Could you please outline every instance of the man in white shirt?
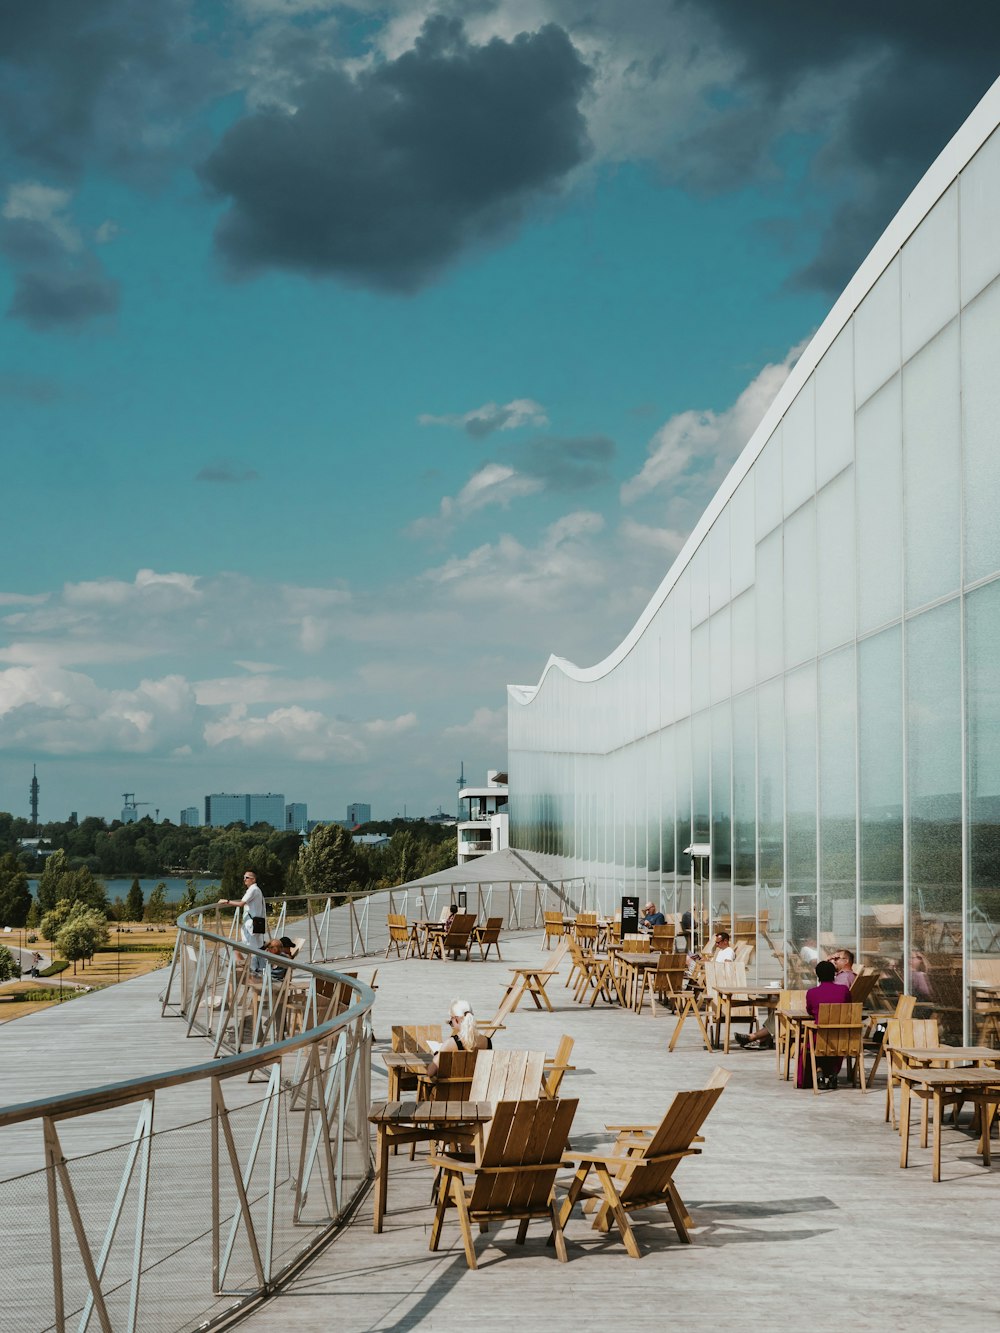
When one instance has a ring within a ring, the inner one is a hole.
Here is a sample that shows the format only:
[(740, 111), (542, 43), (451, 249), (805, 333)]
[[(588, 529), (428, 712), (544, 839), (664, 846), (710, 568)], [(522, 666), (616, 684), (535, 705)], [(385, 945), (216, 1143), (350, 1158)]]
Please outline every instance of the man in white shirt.
[[(266, 926), (266, 905), (262, 891), (256, 881), (256, 873), (249, 869), (244, 875), (245, 894), (241, 900), (219, 900), (219, 905), (238, 907), (243, 907), (243, 917), (241, 931), (244, 942), (254, 948), (263, 949)], [(263, 971), (263, 963), (256, 957), (251, 960), (251, 972), (258, 975)], [(258, 931), (254, 927), (262, 924), (265, 928)]]
[(730, 933), (720, 929), (715, 935), (715, 950), (710, 961), (715, 963), (735, 962), (735, 952), (730, 943)]

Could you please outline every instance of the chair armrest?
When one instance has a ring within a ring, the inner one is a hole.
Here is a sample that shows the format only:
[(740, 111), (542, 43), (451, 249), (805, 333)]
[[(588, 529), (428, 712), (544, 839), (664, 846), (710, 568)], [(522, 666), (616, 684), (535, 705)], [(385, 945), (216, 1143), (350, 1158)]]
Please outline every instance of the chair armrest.
[(433, 1166), (443, 1169), (456, 1171), (464, 1173), (475, 1172), (478, 1168), (474, 1161), (467, 1161), (447, 1155), (439, 1156), (430, 1154), (427, 1161)]
[(651, 1131), (655, 1130), (659, 1126), (656, 1124), (605, 1124), (604, 1128), (610, 1132), (628, 1132)]

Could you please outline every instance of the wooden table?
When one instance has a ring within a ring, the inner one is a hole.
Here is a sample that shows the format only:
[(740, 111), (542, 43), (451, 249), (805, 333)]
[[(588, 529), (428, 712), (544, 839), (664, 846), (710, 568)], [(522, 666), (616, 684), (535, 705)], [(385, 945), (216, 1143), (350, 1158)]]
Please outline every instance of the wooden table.
[(941, 1176), (941, 1130), (944, 1105), (971, 1100), (980, 1110), (982, 1131), (979, 1150), (983, 1157), (984, 1166), (990, 1166), (990, 1140), (989, 1133), (992, 1111), (1000, 1101), (1000, 1071), (995, 1069), (966, 1068), (962, 1069), (902, 1069), (895, 1072), (902, 1085), (900, 1116), (901, 1141), (900, 1166), (904, 1170), (908, 1164), (911, 1095), (933, 1102), (934, 1135), (932, 1180), (939, 1183)]
[(615, 961), (622, 976), (622, 986), (623, 1002), (635, 1011), (638, 1007), (637, 1002), (642, 993), (643, 975), (646, 970), (658, 966), (659, 954), (643, 951), (615, 949)]
[(743, 986), (716, 985), (714, 989), (722, 1001), (723, 1011), (720, 1015), (720, 1023), (725, 1022), (724, 1054), (729, 1054), (730, 1046), (731, 1013), (733, 1000), (738, 997), (741, 1003), (752, 1005), (756, 1008), (766, 1008), (770, 1011), (776, 1009), (780, 998), (780, 990), (776, 987), (755, 988)]
[(435, 933), (443, 933), (446, 929), (446, 923), (438, 921), (431, 921), (420, 919), (409, 923), (411, 936), (414, 940), (417, 953), (423, 958), (427, 958), (430, 936)]
[(786, 1046), (786, 1058), (783, 1076), (786, 1081), (790, 1075), (790, 1068), (793, 1062), (797, 1073), (799, 1057), (802, 1040), (802, 1032), (804, 1024), (813, 1020), (813, 1015), (804, 1007), (794, 1009), (776, 1009), (776, 1017), (786, 1022), (792, 1030)]
[(388, 1101), (395, 1101), (399, 1099), (401, 1077), (407, 1074), (418, 1075), (425, 1073), (433, 1058), (432, 1053), (415, 1051), (405, 1052), (386, 1051), (381, 1054), (388, 1072)]
[(368, 1120), (377, 1130), (376, 1175), (373, 1227), (375, 1233), (381, 1233), (385, 1211), (388, 1177), (389, 1147), (395, 1145), (447, 1138), (449, 1131), (468, 1130), (490, 1121), (493, 1113), (492, 1103), (485, 1102), (449, 1101), (425, 1102), (392, 1100), (375, 1102), (370, 1105)]

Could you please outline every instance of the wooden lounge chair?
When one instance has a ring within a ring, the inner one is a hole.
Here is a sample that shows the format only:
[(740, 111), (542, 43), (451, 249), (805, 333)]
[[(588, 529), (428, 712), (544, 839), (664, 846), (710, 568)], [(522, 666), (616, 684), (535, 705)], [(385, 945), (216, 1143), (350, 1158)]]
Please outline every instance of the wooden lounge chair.
[(818, 1058), (841, 1057), (853, 1062), (852, 1080), (860, 1082), (861, 1092), (867, 1092), (863, 1054), (862, 1007), (860, 1003), (820, 1004), (817, 1022), (803, 1024), (804, 1039), (811, 1066), (814, 1095), (820, 1092), (817, 1070)]
[(543, 948), (547, 950), (551, 948), (551, 940), (561, 940), (565, 932), (565, 926), (562, 911), (545, 911), (543, 915), (544, 925)]
[(670, 1009), (676, 1014), (679, 1010), (683, 997), (683, 989), (686, 966), (684, 957), (663, 952), (659, 957), (656, 968), (647, 970), (643, 973), (641, 987), (636, 1006), (636, 1012), (641, 1013), (647, 996), (649, 997), (651, 1012), (655, 1017), (657, 1000), (664, 1007)]
[(478, 1164), (443, 1154), (430, 1159), (443, 1175), (428, 1248), (437, 1251), (446, 1210), (456, 1208), (469, 1269), (477, 1269), (472, 1223), (477, 1223), (481, 1231), (507, 1220), (518, 1220), (517, 1243), (523, 1245), (530, 1220), (542, 1217), (549, 1225), (559, 1261), (568, 1259), (554, 1186), (578, 1103), (576, 1099), (500, 1102), (495, 1106)]
[(850, 988), (849, 993), (850, 1002), (864, 1004), (878, 984), (879, 978), (878, 969), (870, 967), (863, 967)]
[(871, 1012), (865, 1016), (863, 1043), (866, 1050), (874, 1051), (875, 1058), (867, 1077), (870, 1086), (884, 1054), (886, 1026), (891, 1019), (903, 1021), (912, 1019), (916, 1004), (916, 996), (901, 994), (897, 999), (895, 1009), (890, 1012)]
[(395, 948), (397, 957), (409, 957), (415, 946), (415, 941), (409, 928), (405, 914), (394, 914), (390, 913), (387, 917), (389, 936), (385, 957), (388, 958), (391, 949)]
[(430, 954), (432, 958), (436, 956), (443, 960), (451, 954), (457, 954), (464, 950), (468, 962), (471, 951), (472, 936), (476, 919), (474, 914), (458, 913), (453, 917), (451, 925), (446, 931), (440, 931), (431, 936)]
[(499, 948), (499, 935), (503, 925), (503, 917), (489, 917), (484, 926), (476, 926), (473, 931), (473, 940), (480, 949), (482, 960), (485, 961), (491, 948), (495, 949), (497, 957), (503, 960)]
[(561, 1038), (554, 1057), (545, 1061), (542, 1094), (549, 1098), (556, 1098), (565, 1072), (573, 1071), (575, 1067), (568, 1063), (574, 1046), (574, 1038), (566, 1033)]
[(884, 1043), (887, 1060), (887, 1077), (885, 1121), (891, 1121), (895, 1129), (897, 1123), (894, 1092), (896, 1071), (903, 1065), (902, 1058), (895, 1053), (900, 1049), (927, 1048), (941, 1045), (938, 1018), (916, 1019), (888, 1019)]
[(503, 1100), (533, 1099), (540, 1096), (545, 1063), (545, 1051), (515, 1050), (481, 1050), (475, 1053), (477, 1057), (469, 1100), (475, 1102), (497, 1102)]
[(425, 1074), (417, 1075), (416, 1101), (471, 1101), (471, 1088), (479, 1051), (442, 1051), (437, 1055), (438, 1069), (435, 1077)]
[(514, 1012), (525, 995), (530, 995), (536, 1007), (540, 1009), (543, 1005), (551, 1011), (552, 1007), (546, 991), (546, 983), (556, 974), (568, 947), (568, 940), (565, 936), (544, 967), (530, 968), (512, 968), (513, 977), (504, 996), (510, 994), (512, 998), (508, 1012)]
[(574, 928), (574, 933), (578, 943), (586, 947), (596, 947), (599, 931), (596, 912), (577, 912)]
[(660, 926), (653, 926), (650, 937), (652, 951), (674, 954), (675, 929), (673, 925), (667, 924)]
[[(629, 1256), (637, 1259), (642, 1256), (627, 1215), (631, 1212), (665, 1204), (681, 1242), (690, 1243), (690, 1219), (673, 1179), (677, 1165), (686, 1157), (701, 1153), (695, 1146), (702, 1125), (724, 1089), (728, 1074), (718, 1070), (710, 1088), (676, 1093), (662, 1121), (655, 1128), (635, 1127), (635, 1137), (620, 1135), (611, 1152), (599, 1153), (567, 1152), (565, 1161), (578, 1165), (560, 1215), (564, 1227), (578, 1199), (598, 1199), (600, 1203), (593, 1226), (599, 1231), (608, 1231), (612, 1222), (616, 1223)], [(595, 1173), (600, 1189), (585, 1189), (590, 1172)]]

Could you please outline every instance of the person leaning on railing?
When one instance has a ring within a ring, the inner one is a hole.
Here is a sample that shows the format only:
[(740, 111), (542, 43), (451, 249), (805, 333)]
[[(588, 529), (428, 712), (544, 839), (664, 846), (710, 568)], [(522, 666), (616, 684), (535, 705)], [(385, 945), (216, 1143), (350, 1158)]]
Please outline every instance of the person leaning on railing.
[[(243, 915), (241, 932), (245, 943), (251, 947), (258, 949), (263, 949), (266, 929), (266, 906), (263, 894), (256, 880), (255, 872), (248, 870), (244, 875), (245, 894), (241, 900), (217, 900), (220, 906), (242, 907)], [(251, 972), (255, 975), (261, 975), (263, 965), (257, 957), (251, 959)]]

